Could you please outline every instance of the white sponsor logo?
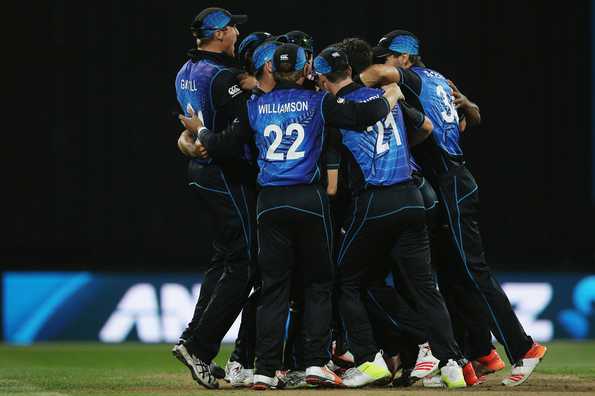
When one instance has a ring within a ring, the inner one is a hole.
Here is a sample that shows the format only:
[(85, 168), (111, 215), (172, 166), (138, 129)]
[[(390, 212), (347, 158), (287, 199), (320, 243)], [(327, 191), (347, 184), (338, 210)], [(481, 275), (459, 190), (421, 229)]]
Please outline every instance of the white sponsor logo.
[[(171, 343), (176, 342), (193, 315), (194, 307), (199, 295), (201, 284), (195, 284), (190, 292), (185, 286), (174, 283), (163, 284), (158, 291), (153, 285), (146, 283), (138, 283), (128, 289), (118, 304), (117, 308), (110, 316), (99, 332), (99, 340), (103, 342), (114, 343), (124, 342), (135, 329), (139, 340), (146, 343), (155, 343), (164, 342)], [(240, 323), (239, 316), (224, 338), (224, 342), (233, 342), (237, 336)]]
[(331, 55), (332, 57), (336, 57), (335, 58), (340, 56), (341, 55), (337, 52), (333, 52)]
[(241, 92), (241, 88), (237, 85), (234, 85), (228, 89), (228, 92), (230, 96), (234, 96), (240, 93)]
[(549, 320), (538, 319), (538, 317), (547, 307), (551, 301), (553, 293), (553, 289), (550, 283), (529, 282), (525, 283), (517, 282), (512, 283), (503, 283), (502, 287), (509, 299), (519, 320), (523, 326), (526, 333), (531, 335), (535, 339), (539, 341), (550, 341), (553, 337), (553, 323)]
[(287, 54), (281, 54), (280, 56), (280, 60), (283, 61), (288, 61), (289, 59), (289, 55)]
[[(173, 283), (167, 283), (158, 288), (148, 283), (139, 283), (131, 286), (122, 297), (115, 310), (109, 317), (99, 332), (99, 340), (103, 342), (112, 343), (124, 342), (132, 335), (136, 333), (140, 341), (145, 343), (176, 342), (193, 315), (194, 307), (199, 295), (201, 284), (195, 284), (191, 291), (181, 284)], [(547, 342), (553, 338), (553, 321), (538, 318), (548, 306), (552, 299), (553, 289), (550, 283), (530, 282), (524, 283), (518, 282), (502, 283), (503, 289), (507, 295), (525, 331), (537, 341)], [(224, 342), (233, 342), (237, 336), (240, 323), (239, 316), (224, 338)], [(339, 231), (344, 235), (346, 231), (343, 228)]]

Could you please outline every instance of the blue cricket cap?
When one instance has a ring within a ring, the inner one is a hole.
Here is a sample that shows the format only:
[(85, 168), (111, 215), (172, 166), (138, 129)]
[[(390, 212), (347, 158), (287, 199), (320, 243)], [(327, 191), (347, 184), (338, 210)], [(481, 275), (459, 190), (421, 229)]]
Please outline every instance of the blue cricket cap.
[(267, 39), (271, 38), (271, 34), (267, 32), (254, 32), (245, 37), (240, 43), (238, 47), (238, 57), (246, 62), (249, 58), (248, 54), (253, 54), (254, 50)]
[(252, 62), (254, 70), (257, 71), (264, 66), (267, 62), (272, 60), (274, 55), (275, 51), (281, 44), (276, 42), (265, 42), (257, 47), (254, 52), (252, 58)]
[(349, 66), (349, 61), (347, 56), (345, 52), (335, 47), (328, 47), (321, 52), (314, 60), (313, 64), (315, 72), (323, 75), (328, 74), (332, 72), (346, 70)]
[(389, 33), (380, 39), (376, 47), (373, 48), (374, 56), (377, 57), (384, 57), (394, 53), (414, 55), (420, 55), (419, 41), (413, 33), (403, 30), (396, 30)]
[(191, 30), (194, 35), (199, 38), (209, 38), (213, 35), (215, 31), (219, 30), (231, 25), (231, 26), (244, 23), (248, 20), (248, 15), (235, 15), (222, 8), (214, 7), (209, 7), (200, 12), (194, 19), (191, 25)]
[(298, 71), (303, 69), (307, 63), (307, 59), (304, 48), (300, 47), (295, 44), (283, 44), (276, 48), (272, 61), (273, 71), (277, 71), (281, 68), (285, 71)]

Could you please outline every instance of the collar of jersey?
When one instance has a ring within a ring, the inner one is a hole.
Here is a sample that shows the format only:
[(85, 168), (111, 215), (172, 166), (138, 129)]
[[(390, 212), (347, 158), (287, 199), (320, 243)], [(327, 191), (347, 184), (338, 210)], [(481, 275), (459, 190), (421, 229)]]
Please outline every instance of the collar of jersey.
[(224, 53), (220, 53), (200, 50), (196, 49), (190, 49), (187, 54), (192, 61), (195, 62), (202, 60), (209, 60), (227, 67), (236, 67), (237, 63), (236, 59)]
[(274, 90), (281, 89), (305, 89), (303, 86), (292, 82), (284, 81), (280, 81), (282, 82), (277, 82), (274, 88)]
[(338, 91), (336, 95), (338, 97), (342, 97), (362, 87), (362, 85), (355, 82), (353, 82), (346, 86), (345, 86)]

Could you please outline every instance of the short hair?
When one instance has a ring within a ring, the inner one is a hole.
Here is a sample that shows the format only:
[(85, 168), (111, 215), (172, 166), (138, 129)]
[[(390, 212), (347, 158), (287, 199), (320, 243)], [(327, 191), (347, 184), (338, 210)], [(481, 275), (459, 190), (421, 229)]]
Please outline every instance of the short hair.
[[(409, 60), (413, 66), (422, 67), (426, 67), (422, 60), (421, 55), (417, 55), (407, 54), (409, 56)], [(391, 55), (397, 56), (403, 55), (402, 53), (391, 51)]]
[(295, 71), (293, 69), (294, 65), (286, 63), (279, 65), (273, 73), (274, 80), (277, 82), (283, 81), (296, 82), (304, 76), (303, 70), (299, 70)]
[(347, 69), (340, 70), (325, 74), (324, 76), (332, 83), (336, 83), (345, 79), (351, 77), (351, 72), (348, 67)]
[(353, 74), (358, 75), (373, 63), (373, 52), (371, 47), (365, 40), (358, 38), (346, 38), (336, 45), (347, 54)]

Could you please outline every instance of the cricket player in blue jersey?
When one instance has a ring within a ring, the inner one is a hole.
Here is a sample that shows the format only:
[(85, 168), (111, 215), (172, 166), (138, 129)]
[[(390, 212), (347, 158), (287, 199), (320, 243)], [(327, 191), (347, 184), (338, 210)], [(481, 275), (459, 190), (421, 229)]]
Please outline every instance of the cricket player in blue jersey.
[[(198, 200), (195, 212), (212, 219), (213, 229), (213, 257), (205, 274), (199, 297), (192, 320), (180, 338), (180, 342), (172, 351), (177, 358), (189, 368), (195, 381), (208, 388), (219, 387), (210, 366), (219, 349), (221, 341), (233, 323), (245, 302), (250, 289), (250, 279), (256, 253), (253, 248), (255, 237), (255, 187), (254, 183), (255, 167), (250, 163), (243, 146), (224, 160), (202, 159), (195, 141), (195, 133), (185, 130), (178, 141), (181, 151), (191, 157), (188, 170), (190, 187), (194, 190)], [(240, 88), (237, 76), (241, 71), (234, 58), (235, 46), (239, 33), (236, 25), (246, 21), (246, 15), (233, 15), (225, 9), (213, 7), (204, 10), (195, 17), (190, 29), (199, 43), (197, 48), (189, 52), (189, 59), (181, 68), (176, 77), (175, 85), (178, 102), (186, 115), (195, 114), (203, 120), (206, 125), (217, 130), (225, 128), (237, 116), (239, 109), (244, 107), (248, 96)]]
[[(393, 268), (392, 259), (387, 256), (385, 262), (378, 261), (374, 267), (368, 271), (363, 282), (364, 289), (363, 300), (367, 310), (374, 334), (374, 338), (383, 352), (383, 356), (390, 370), (394, 373), (400, 368), (402, 374), (393, 380), (393, 386), (400, 387), (412, 385), (415, 377), (411, 378), (420, 348), (417, 346), (426, 343), (425, 329), (427, 325), (424, 313), (415, 311), (415, 286), (408, 280), (406, 275), (398, 265), (395, 269), (398, 273), (393, 273), (394, 288), (386, 285), (386, 278)], [(336, 44), (347, 54), (352, 71), (352, 80), (361, 84), (360, 74), (372, 67), (373, 57), (372, 47), (364, 40), (357, 38), (347, 38)], [(433, 221), (437, 199), (436, 195), (430, 184), (419, 174), (419, 168), (411, 156), (410, 161), (413, 171), (413, 178), (423, 197), (429, 234), (432, 235)], [(422, 142), (422, 139), (409, 139), (408, 144), (412, 147)], [(405, 102), (400, 102), (407, 116), (409, 105)], [(413, 134), (410, 138), (414, 138), (420, 134)]]
[[(486, 261), (479, 229), (479, 199), (477, 183), (466, 167), (459, 141), (461, 132), (466, 124), (472, 125), (480, 121), (479, 108), (467, 99), (441, 74), (426, 67), (421, 61), (419, 41), (411, 32), (396, 30), (383, 37), (376, 48), (376, 55), (385, 59), (385, 64), (392, 67), (393, 76), (389, 80), (399, 82), (405, 95), (419, 101), (426, 115), (432, 120), (434, 127), (431, 137), (415, 151), (415, 155), (425, 175), (435, 187), (439, 197), (443, 217), (448, 227), (452, 248), (457, 251), (456, 258), (447, 268), (438, 268), (445, 288), (452, 287), (465, 293), (456, 292), (456, 305), (462, 316), (472, 324), (490, 323), (492, 332), (504, 347), (510, 361), (513, 365), (511, 375), (502, 381), (505, 386), (516, 386), (525, 382), (546, 353), (547, 348), (535, 342), (524, 331), (506, 295), (493, 275)], [(476, 359), (481, 363), (488, 364), (499, 359), (489, 340), (483, 340), (486, 355)], [(456, 105), (466, 116), (465, 122), (461, 122)], [(482, 331), (484, 338), (488, 338), (487, 332)]]
[[(435, 288), (430, 263), (429, 239), (425, 219), (425, 209), (420, 191), (413, 182), (408, 135), (418, 141), (428, 136), (432, 129), (432, 124), (424, 115), (412, 108), (408, 108), (410, 122), (406, 128), (402, 106), (394, 106), (386, 117), (368, 128), (369, 133), (363, 134), (341, 127), (342, 141), (351, 154), (349, 174), (353, 196), (352, 213), (342, 228), (342, 239), (337, 255), (340, 311), (349, 337), (350, 350), (355, 358), (356, 368), (344, 375), (343, 384), (349, 387), (361, 387), (375, 382), (390, 380), (392, 375), (375, 343), (372, 330), (361, 296), (362, 281), (370, 266), (383, 261), (390, 254), (415, 285), (418, 311), (426, 314), (428, 338), (441, 362), (441, 378), (449, 388), (466, 387), (462, 367), (468, 364), (463, 358), (449, 326), (450, 319), (441, 295)], [(327, 90), (341, 98), (364, 103), (378, 96), (381, 91), (354, 83), (351, 78), (351, 70), (347, 57), (342, 51), (332, 47), (324, 50), (314, 61), (314, 70), (320, 74), (321, 83)]]
[(258, 182), (261, 187), (257, 205), (259, 251), (258, 264), (262, 279), (261, 299), (257, 314), (257, 338), (254, 389), (264, 389), (282, 386), (274, 373), (283, 365), (281, 361), (284, 326), (289, 306), (290, 288), (292, 277), (302, 277), (304, 288), (303, 333), (307, 341), (304, 345), (304, 358), (308, 383), (314, 385), (341, 385), (341, 379), (325, 366), (329, 360), (331, 305), (331, 292), (333, 277), (332, 241), (333, 237), (327, 196), (322, 182), (325, 175), (321, 158), (325, 137), (325, 124), (348, 128), (365, 132), (366, 127), (385, 117), (396, 103), (397, 91), (396, 86), (390, 86), (366, 103), (356, 103), (336, 98), (328, 93), (306, 90), (300, 85), (310, 71), (304, 49), (293, 44), (284, 44), (276, 49), (272, 63), (276, 85), (270, 93), (250, 98), (245, 113), (240, 115), (232, 127), (221, 133), (213, 133), (201, 127), (198, 133), (200, 142), (214, 158), (253, 139), (258, 147)]
[[(257, 302), (260, 295), (260, 278), (256, 273), (253, 279), (254, 291), (242, 311), (241, 325), (239, 330), (234, 349), (225, 368), (226, 378), (233, 387), (253, 386), (256, 335), (256, 316)], [(282, 44), (272, 41), (263, 42), (267, 39), (262, 37), (262, 42), (251, 50), (250, 55), (245, 57), (251, 61), (249, 68), (254, 74), (259, 87), (253, 89), (252, 94), (261, 95), (272, 90), (275, 84), (272, 72), (271, 62), (275, 49)]]

